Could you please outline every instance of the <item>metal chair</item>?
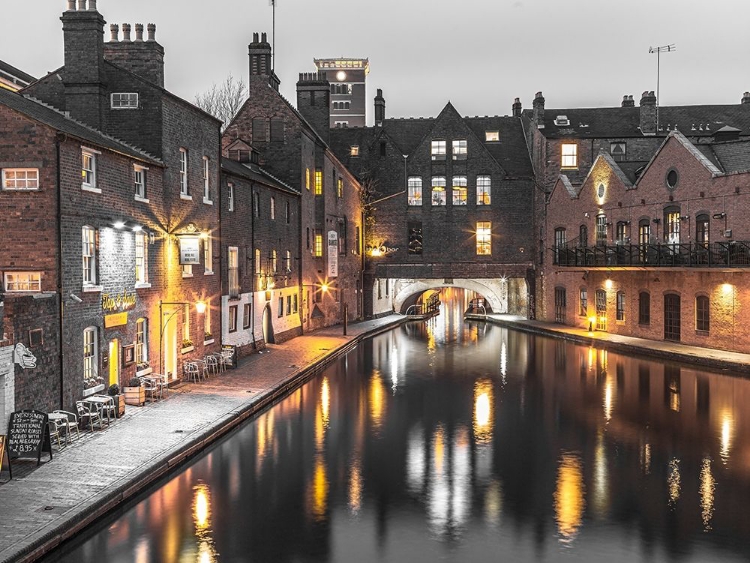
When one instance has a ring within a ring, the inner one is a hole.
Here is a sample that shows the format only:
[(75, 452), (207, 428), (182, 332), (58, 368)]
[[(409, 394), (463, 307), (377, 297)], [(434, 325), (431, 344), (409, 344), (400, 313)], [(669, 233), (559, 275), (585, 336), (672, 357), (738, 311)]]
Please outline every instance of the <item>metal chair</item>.
[(196, 383), (200, 381), (201, 375), (197, 362), (188, 362), (184, 364), (184, 370), (185, 376), (188, 381), (192, 380)]
[(156, 385), (152, 378), (144, 377), (140, 377), (141, 384), (144, 388), (147, 401), (150, 398), (152, 402), (160, 398), (160, 389), (158, 385)]
[(101, 416), (97, 409), (92, 409), (90, 405), (83, 401), (77, 401), (76, 406), (78, 417), (83, 424), (84, 418), (88, 420), (90, 431), (93, 433), (95, 423), (99, 425), (99, 429), (103, 429), (103, 424)]
[(222, 351), (220, 355), (221, 357), (220, 366), (223, 371), (226, 371), (227, 366), (232, 367), (233, 365), (233, 352), (229, 351)]
[(204, 360), (205, 364), (204, 372), (209, 372), (214, 375), (218, 374), (219, 370), (217, 358), (213, 355), (207, 355)]
[(76, 435), (76, 438), (80, 439), (80, 434), (78, 421), (78, 417), (74, 413), (62, 410), (56, 410), (52, 413), (64, 415), (66, 416), (67, 421), (62, 421), (58, 420), (58, 426), (65, 428), (65, 434), (66, 444), (70, 443), (73, 439), (73, 431)]
[(61, 429), (59, 424), (58, 424), (57, 420), (53, 419), (48, 419), (48, 425), (50, 440), (57, 439), (58, 450), (62, 449), (60, 434)]

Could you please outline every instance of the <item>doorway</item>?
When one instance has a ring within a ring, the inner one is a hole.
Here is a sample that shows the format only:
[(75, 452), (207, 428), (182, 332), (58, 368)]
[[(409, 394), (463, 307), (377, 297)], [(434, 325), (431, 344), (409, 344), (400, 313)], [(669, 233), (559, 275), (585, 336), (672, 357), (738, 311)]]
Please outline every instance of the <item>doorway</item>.
[(266, 304), (263, 313), (262, 325), (263, 329), (263, 338), (266, 344), (271, 344), (275, 343), (274, 336), (271, 310), (270, 305)]
[(164, 375), (167, 381), (174, 380), (177, 378), (177, 309), (163, 311), (162, 322), (163, 329), (162, 338), (163, 352), (164, 356), (163, 361), (163, 367)]
[(681, 336), (680, 331), (681, 325), (680, 310), (681, 306), (680, 301), (680, 296), (675, 294), (668, 294), (664, 296), (664, 339), (672, 341), (680, 341)]
[(119, 339), (115, 339), (111, 340), (109, 346), (109, 385), (119, 384), (119, 376), (120, 356), (119, 358), (120, 346)]

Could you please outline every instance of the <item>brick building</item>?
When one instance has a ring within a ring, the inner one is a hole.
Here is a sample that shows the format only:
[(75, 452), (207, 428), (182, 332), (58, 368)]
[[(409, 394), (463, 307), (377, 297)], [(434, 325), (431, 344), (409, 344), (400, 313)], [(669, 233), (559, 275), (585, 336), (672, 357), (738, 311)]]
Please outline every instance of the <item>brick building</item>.
[(370, 69), (368, 59), (354, 58), (338, 58), (336, 59), (313, 59), (317, 71), (324, 74), (325, 78), (330, 84), (330, 101), (329, 106), (330, 116), (329, 123), (331, 128), (342, 127), (366, 127), (366, 111), (367, 107), (366, 82)]
[(694, 143), (679, 131), (671, 131), (649, 163), (636, 175), (604, 152), (599, 155), (581, 185), (576, 187), (565, 174), (560, 176), (550, 195), (545, 218), (546, 245), (550, 258), (543, 267), (545, 308), (548, 320), (586, 328), (652, 339), (677, 341), (693, 345), (746, 352), (750, 339), (742, 328), (750, 319), (742, 304), (750, 298), (746, 272), (750, 265), (750, 230), (745, 219), (750, 208), (750, 140), (740, 138), (738, 130), (726, 127)]
[[(131, 25), (123, 24), (124, 38), (120, 42), (118, 26), (111, 26), (111, 42), (104, 43), (104, 21), (93, 0), (69, 3), (62, 16), (65, 65), (26, 87), (13, 102), (31, 104), (36, 114), (45, 111), (59, 121), (68, 116), (57, 135), (50, 129), (43, 149), (32, 141), (3, 149), (37, 161), (46, 186), (60, 185), (60, 200), (45, 217), (46, 227), (56, 233), (52, 256), (59, 255), (59, 261), (35, 267), (53, 268), (55, 278), (39, 292), (52, 291), (62, 302), (58, 308), (60, 346), (59, 372), (63, 387), (53, 404), (68, 407), (83, 394), (102, 390), (110, 383), (125, 384), (135, 373), (159, 372), (171, 381), (180, 375), (183, 361), (219, 350), (219, 342), (209, 337), (219, 329), (221, 284), (217, 238), (219, 225), (220, 121), (163, 88), (163, 48), (155, 41), (155, 26), (149, 24), (145, 40), (142, 25), (136, 23), (134, 40), (130, 38)], [(44, 197), (53, 197), (54, 191), (38, 190)], [(6, 326), (17, 321), (5, 315)], [(0, 162), (14, 161), (3, 154)]]
[(256, 32), (249, 47), (250, 62), (249, 97), (225, 131), (222, 140), (225, 157), (237, 141), (242, 141), (258, 153), (259, 162), (266, 171), (301, 193), (299, 221), (300, 242), (299, 265), (301, 269), (300, 312), (302, 328), (306, 331), (343, 322), (344, 316), (351, 320), (362, 316), (361, 283), (361, 247), (362, 219), (359, 182), (329, 148), (330, 84), (322, 73), (301, 73), (297, 88), (297, 107), (292, 106), (278, 91), (279, 81), (271, 67), (271, 47), (263, 33), (260, 37)]
[(436, 118), (402, 119), (386, 118), (383, 92), (379, 89), (375, 100), (375, 127), (330, 130), (331, 144), (339, 158), (352, 170), (367, 188), (371, 206), (371, 217), (366, 234), (367, 260), (365, 295), (367, 314), (379, 315), (394, 310), (404, 313), (417, 303), (424, 291), (452, 285), (469, 289), (484, 297), (492, 311), (527, 315), (529, 296), (533, 294), (535, 243), (533, 224), (534, 181), (520, 117), (462, 117), (449, 102)]
[(258, 154), (242, 141), (237, 141), (228, 147), (228, 157), (222, 160), (222, 189), (226, 195), (221, 209), (222, 255), (227, 257), (223, 274), (221, 339), (223, 344), (236, 346), (241, 356), (263, 347), (267, 342), (278, 343), (301, 334), (300, 301), (301, 272), (300, 267), (300, 193), (269, 174), (258, 163)]

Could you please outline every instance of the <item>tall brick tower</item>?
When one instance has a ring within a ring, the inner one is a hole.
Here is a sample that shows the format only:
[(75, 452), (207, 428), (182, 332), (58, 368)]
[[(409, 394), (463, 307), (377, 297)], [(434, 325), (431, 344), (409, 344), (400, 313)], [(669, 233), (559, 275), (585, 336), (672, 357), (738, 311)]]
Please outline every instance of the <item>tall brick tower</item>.
[(366, 109), (367, 105), (366, 90), (366, 79), (369, 72), (369, 60), (358, 58), (340, 58), (336, 59), (314, 59), (317, 70), (325, 73), (325, 77), (330, 83), (330, 127), (364, 127), (366, 123)]

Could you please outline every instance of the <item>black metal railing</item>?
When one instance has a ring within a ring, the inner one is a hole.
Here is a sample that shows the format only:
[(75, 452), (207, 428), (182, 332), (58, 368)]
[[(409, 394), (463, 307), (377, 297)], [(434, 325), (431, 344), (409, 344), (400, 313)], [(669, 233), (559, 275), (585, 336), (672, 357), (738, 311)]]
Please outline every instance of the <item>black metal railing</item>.
[(621, 244), (583, 247), (567, 244), (563, 247), (552, 247), (552, 251), (555, 264), (559, 266), (591, 267), (602, 266), (674, 267), (750, 267), (750, 241), (727, 241), (707, 244), (693, 242), (689, 243), (631, 244)]

